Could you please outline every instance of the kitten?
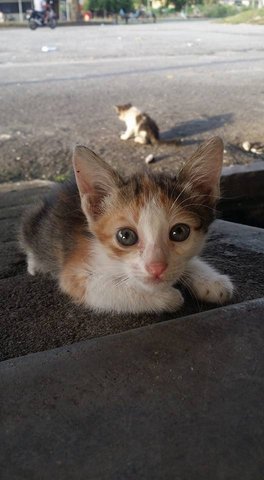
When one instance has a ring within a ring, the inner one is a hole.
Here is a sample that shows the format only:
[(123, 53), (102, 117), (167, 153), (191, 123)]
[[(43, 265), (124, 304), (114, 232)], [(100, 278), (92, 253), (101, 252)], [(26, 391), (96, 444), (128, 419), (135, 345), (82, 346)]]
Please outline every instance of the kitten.
[(141, 144), (162, 145), (169, 144), (178, 145), (181, 143), (181, 139), (164, 140), (160, 138), (159, 128), (153, 119), (147, 114), (142, 112), (135, 107), (131, 103), (127, 103), (129, 104), (115, 106), (116, 111), (120, 120), (124, 121), (126, 125), (126, 131), (120, 135), (121, 140), (127, 140), (130, 138), (134, 137), (134, 141)]
[(75, 302), (99, 311), (130, 312), (134, 313), (147, 312), (176, 311), (183, 303), (183, 298), (179, 290), (172, 286), (181, 279), (200, 300), (222, 304), (231, 298), (233, 287), (229, 277), (219, 273), (198, 256), (204, 245), (208, 228), (214, 218), (215, 205), (219, 195), (219, 185), (223, 156), (223, 144), (220, 138), (215, 137), (200, 147), (177, 175), (159, 174), (147, 171), (123, 178), (97, 155), (84, 146), (76, 146), (73, 157), (76, 181), (68, 182), (59, 186), (38, 206), (25, 217), (21, 231), (21, 244), (27, 255), (28, 272), (33, 275), (37, 272), (49, 272), (56, 278), (62, 291), (67, 293)]

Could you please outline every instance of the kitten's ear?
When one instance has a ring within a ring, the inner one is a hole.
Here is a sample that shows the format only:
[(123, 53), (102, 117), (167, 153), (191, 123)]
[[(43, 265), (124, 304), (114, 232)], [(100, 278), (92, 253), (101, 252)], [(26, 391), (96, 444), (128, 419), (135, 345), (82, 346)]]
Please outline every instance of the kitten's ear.
[(77, 145), (74, 150), (73, 155), (73, 164), (76, 180), (80, 195), (82, 208), (86, 216), (90, 219), (95, 219), (102, 211), (102, 204), (104, 199), (120, 184), (121, 178), (109, 165), (91, 150), (86, 147), (81, 145)]
[(183, 183), (187, 185), (186, 189), (198, 191), (204, 198), (212, 201), (216, 201), (220, 194), (220, 182), (223, 160), (223, 152), (224, 148), (222, 139), (219, 137), (212, 137), (209, 141), (202, 144), (187, 162), (179, 173), (179, 180)]
[(115, 108), (116, 113), (119, 113), (120, 107), (118, 105), (114, 105), (114, 110)]

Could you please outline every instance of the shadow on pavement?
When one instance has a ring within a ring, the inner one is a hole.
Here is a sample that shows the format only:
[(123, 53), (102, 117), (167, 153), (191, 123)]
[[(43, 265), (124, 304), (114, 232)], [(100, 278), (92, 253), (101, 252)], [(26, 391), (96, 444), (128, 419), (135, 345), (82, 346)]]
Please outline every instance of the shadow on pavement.
[[(208, 116), (204, 115), (203, 118), (199, 118), (184, 122), (176, 125), (170, 129), (162, 133), (162, 138), (166, 139), (170, 139), (176, 137), (182, 136), (195, 135), (210, 131), (222, 127), (226, 124), (231, 124), (233, 121), (233, 113), (227, 113), (222, 115)], [(189, 145), (197, 142), (189, 139), (188, 143)]]

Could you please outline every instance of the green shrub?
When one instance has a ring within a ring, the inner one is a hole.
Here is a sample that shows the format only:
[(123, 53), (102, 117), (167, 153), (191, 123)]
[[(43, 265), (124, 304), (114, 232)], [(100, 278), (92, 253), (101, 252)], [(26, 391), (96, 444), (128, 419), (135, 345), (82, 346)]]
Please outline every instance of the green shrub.
[(231, 6), (219, 4), (213, 4), (209, 5), (206, 5), (200, 6), (201, 12), (205, 17), (212, 18), (221, 18), (237, 14), (239, 12), (240, 12), (241, 8), (235, 6)]
[(260, 9), (253, 9), (247, 8), (249, 9), (243, 9), (240, 13), (225, 19), (225, 23), (236, 24), (245, 23), (260, 24), (264, 24), (264, 8)]
[(106, 11), (109, 13), (118, 13), (122, 7), (126, 12), (132, 11), (134, 6), (133, 4), (133, 0), (85, 0), (83, 8), (84, 8), (84, 11), (92, 10), (96, 11), (100, 10), (101, 11)]

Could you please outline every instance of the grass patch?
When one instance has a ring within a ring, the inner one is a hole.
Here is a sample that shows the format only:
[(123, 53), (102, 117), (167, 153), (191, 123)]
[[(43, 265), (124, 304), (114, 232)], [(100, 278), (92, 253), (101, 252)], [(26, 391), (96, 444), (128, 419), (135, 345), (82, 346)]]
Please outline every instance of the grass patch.
[(56, 175), (52, 177), (52, 180), (59, 183), (63, 183), (64, 181), (69, 179), (70, 178), (70, 174), (69, 173), (67, 174), (62, 174)]
[(240, 9), (234, 5), (235, 6), (231, 6), (219, 4), (214, 4), (210, 5), (201, 5), (200, 8), (201, 13), (204, 17), (211, 18), (222, 18), (235, 15), (240, 11)]
[(225, 18), (224, 23), (233, 24), (247, 23), (254, 24), (264, 24), (264, 8), (262, 9), (248, 9), (240, 12), (239, 14)]

